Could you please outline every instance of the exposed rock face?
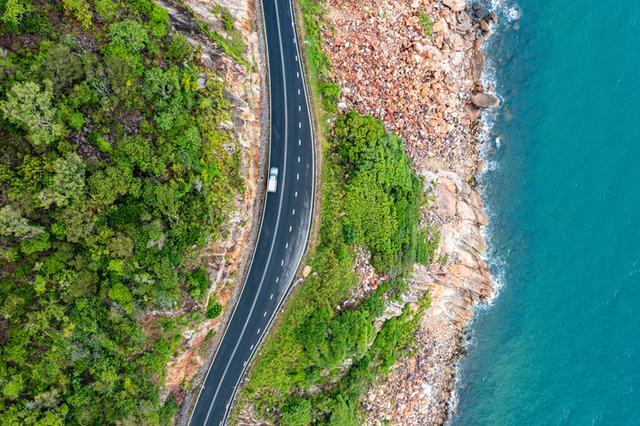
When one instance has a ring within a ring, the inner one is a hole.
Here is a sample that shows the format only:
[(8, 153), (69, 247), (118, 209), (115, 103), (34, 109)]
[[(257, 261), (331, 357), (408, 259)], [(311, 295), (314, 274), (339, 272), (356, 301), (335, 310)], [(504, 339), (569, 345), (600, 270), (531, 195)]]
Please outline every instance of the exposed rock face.
[[(487, 220), (479, 194), (453, 172), (441, 172), (427, 175), (427, 180), (435, 183), (434, 194), (437, 200), (437, 208), (428, 213), (428, 222), (440, 224), (441, 243), (436, 254), (436, 262), (428, 268), (417, 266), (409, 289), (418, 296), (428, 291), (431, 297), (431, 306), (425, 314), (415, 341), (416, 356), (398, 363), (390, 375), (372, 387), (364, 398), (363, 405), (369, 416), (369, 424), (379, 424), (385, 421), (395, 424), (443, 424), (449, 415), (451, 393), (455, 385), (455, 379), (453, 365), (460, 355), (459, 348), (461, 334), (473, 316), (472, 307), (480, 301), (485, 301), (492, 296), (494, 289), (485, 259), (486, 244), (481, 231)], [(395, 395), (393, 404), (388, 403), (388, 395)]]
[[(380, 118), (388, 128), (405, 138), (407, 151), (419, 174), (425, 177), (425, 190), (432, 193), (436, 202), (423, 212), (422, 225), (434, 225), (440, 229), (440, 245), (437, 251), (437, 260), (429, 268), (417, 267), (403, 302), (415, 301), (429, 290), (431, 302), (416, 337), (416, 355), (398, 363), (390, 375), (373, 386), (362, 400), (369, 424), (443, 424), (449, 416), (450, 400), (455, 385), (454, 364), (460, 355), (459, 347), (464, 329), (473, 315), (473, 306), (492, 297), (494, 289), (485, 258), (487, 249), (482, 230), (487, 223), (480, 196), (470, 185), (481, 165), (476, 144), (475, 125), (482, 109), (499, 107), (499, 99), (487, 91), (479, 81), (485, 63), (480, 47), (495, 18), (478, 5), (467, 6), (465, 0), (415, 0), (411, 2), (396, 0), (327, 0), (327, 16), (330, 26), (325, 31), (325, 48), (332, 60), (336, 80), (343, 89), (339, 106), (343, 110), (354, 109)], [(420, 23), (420, 12), (427, 12), (433, 22), (431, 38), (426, 34)]]
[(481, 108), (497, 108), (499, 105), (499, 99), (495, 95), (484, 93), (478, 93), (473, 96), (471, 100), (474, 105)]

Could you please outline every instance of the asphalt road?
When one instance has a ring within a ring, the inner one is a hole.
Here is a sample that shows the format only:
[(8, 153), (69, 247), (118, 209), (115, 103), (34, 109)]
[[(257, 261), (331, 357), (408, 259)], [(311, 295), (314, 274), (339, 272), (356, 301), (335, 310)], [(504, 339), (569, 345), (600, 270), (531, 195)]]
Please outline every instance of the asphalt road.
[(307, 244), (311, 219), (314, 190), (314, 149), (312, 128), (294, 24), (291, 0), (263, 0), (268, 57), (271, 107), (270, 167), (279, 167), (277, 192), (267, 194), (261, 226), (251, 265), (241, 294), (206, 378), (190, 421), (191, 425), (218, 425), (226, 422), (231, 403), (248, 364), (289, 289)]

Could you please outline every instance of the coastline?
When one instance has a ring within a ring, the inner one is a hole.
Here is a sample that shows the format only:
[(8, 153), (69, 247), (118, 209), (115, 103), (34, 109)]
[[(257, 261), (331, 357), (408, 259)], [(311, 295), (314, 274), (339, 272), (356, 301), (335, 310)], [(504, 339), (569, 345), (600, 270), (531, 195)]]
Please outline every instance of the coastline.
[[(488, 219), (477, 182), (487, 164), (480, 145), (486, 145), (487, 124), (481, 111), (498, 107), (500, 101), (493, 93), (493, 84), (485, 78), (484, 42), (491, 34), (497, 18), (495, 13), (477, 4), (451, 0), (415, 0), (409, 5), (396, 2), (369, 2), (361, 8), (351, 2), (328, 1), (326, 14), (331, 28), (325, 31), (325, 48), (334, 65), (334, 78), (343, 89), (339, 107), (343, 111), (354, 109), (381, 119), (387, 128), (402, 136), (416, 171), (424, 178), (426, 198), (434, 201), (423, 210), (421, 223), (426, 228), (439, 229), (440, 243), (434, 261), (429, 268), (417, 266), (404, 299), (406, 304), (416, 300), (429, 291), (432, 306), (427, 310), (416, 335), (410, 356), (397, 362), (388, 376), (376, 382), (361, 401), (369, 424), (442, 424), (448, 421), (456, 408), (455, 392), (458, 380), (457, 364), (464, 354), (464, 340), (478, 305), (490, 303), (496, 292), (496, 285), (489, 271), (486, 230)], [(431, 36), (420, 35), (420, 16), (426, 10), (431, 20)], [(388, 395), (394, 395), (394, 403), (389, 402)], [(425, 80), (418, 76), (431, 76)]]

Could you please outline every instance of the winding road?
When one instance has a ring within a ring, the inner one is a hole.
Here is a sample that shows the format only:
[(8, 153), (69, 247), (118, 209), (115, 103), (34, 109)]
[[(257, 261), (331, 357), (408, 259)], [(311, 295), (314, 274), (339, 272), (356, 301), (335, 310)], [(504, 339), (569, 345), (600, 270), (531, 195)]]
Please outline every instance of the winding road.
[(264, 22), (267, 44), (270, 94), (270, 167), (278, 167), (279, 173), (276, 193), (267, 193), (261, 225), (249, 271), (237, 303), (208, 372), (190, 421), (191, 425), (220, 425), (226, 422), (234, 396), (255, 351), (274, 318), (291, 285), (308, 241), (313, 204), (315, 175), (313, 130), (294, 22), (291, 0), (263, 0)]

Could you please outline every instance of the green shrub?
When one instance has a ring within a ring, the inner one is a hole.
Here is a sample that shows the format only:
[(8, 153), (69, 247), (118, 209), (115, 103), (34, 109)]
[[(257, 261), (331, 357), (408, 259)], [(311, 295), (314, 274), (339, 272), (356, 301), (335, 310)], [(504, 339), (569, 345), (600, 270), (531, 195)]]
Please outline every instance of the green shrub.
[(85, 0), (62, 0), (64, 11), (69, 14), (79, 21), (84, 29), (88, 29), (91, 27), (92, 19), (92, 14), (90, 10), (89, 5)]
[(424, 32), (425, 36), (430, 37), (433, 35), (433, 23), (432, 19), (429, 14), (425, 11), (420, 11), (419, 17), (419, 21), (422, 28)]
[(198, 268), (193, 271), (190, 276), (188, 281), (189, 293), (191, 297), (198, 298), (206, 294), (209, 287), (209, 283), (206, 272), (203, 268)]
[(221, 314), (222, 310), (222, 306), (213, 299), (210, 299), (209, 302), (208, 306), (205, 312), (205, 317), (208, 319), (213, 319), (217, 317)]
[(292, 396), (283, 407), (282, 424), (286, 426), (305, 426), (311, 423), (313, 419), (311, 402), (297, 396)]
[(0, 17), (0, 21), (9, 28), (15, 31), (19, 26), (24, 15), (28, 13), (31, 7), (30, 1), (26, 0), (5, 0), (4, 5), (4, 9)]

